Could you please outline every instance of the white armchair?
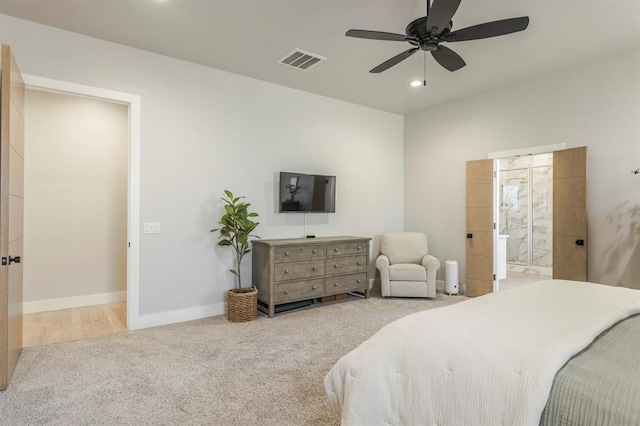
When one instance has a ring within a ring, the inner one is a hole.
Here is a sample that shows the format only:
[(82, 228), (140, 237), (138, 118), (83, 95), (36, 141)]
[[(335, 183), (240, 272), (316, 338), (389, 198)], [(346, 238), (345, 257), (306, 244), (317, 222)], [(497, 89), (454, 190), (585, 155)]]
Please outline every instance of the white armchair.
[(425, 297), (432, 298), (436, 296), (436, 274), (440, 266), (440, 260), (429, 254), (426, 234), (413, 232), (385, 233), (381, 239), (380, 250), (381, 254), (376, 258), (376, 267), (380, 271), (382, 296), (409, 297)]

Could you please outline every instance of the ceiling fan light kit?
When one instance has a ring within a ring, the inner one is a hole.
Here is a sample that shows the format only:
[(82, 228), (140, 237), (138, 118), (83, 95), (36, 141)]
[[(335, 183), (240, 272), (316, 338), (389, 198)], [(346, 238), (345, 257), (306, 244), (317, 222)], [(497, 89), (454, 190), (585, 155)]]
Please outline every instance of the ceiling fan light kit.
[(529, 17), (522, 17), (499, 20), (476, 25), (458, 30), (452, 31), (453, 24), (452, 19), (460, 4), (461, 0), (433, 0), (432, 4), (427, 0), (427, 15), (417, 19), (408, 24), (405, 31), (405, 35), (385, 32), (354, 29), (348, 30), (345, 35), (351, 37), (378, 40), (409, 42), (413, 47), (391, 58), (370, 70), (370, 73), (381, 73), (411, 56), (419, 50), (430, 52), (434, 59), (444, 68), (453, 72), (465, 66), (465, 62), (456, 52), (440, 43), (475, 40), (499, 36), (521, 31), (527, 28), (529, 21)]

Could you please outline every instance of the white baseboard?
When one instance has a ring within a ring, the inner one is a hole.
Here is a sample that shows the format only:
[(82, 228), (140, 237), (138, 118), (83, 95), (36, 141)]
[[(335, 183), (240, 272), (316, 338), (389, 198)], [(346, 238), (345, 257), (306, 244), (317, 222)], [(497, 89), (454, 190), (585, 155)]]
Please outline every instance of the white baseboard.
[(211, 305), (164, 312), (154, 314), (140, 315), (136, 324), (135, 325), (135, 329), (141, 329), (183, 322), (195, 320), (217, 315), (221, 315), (225, 313), (225, 303), (221, 303)]
[(126, 301), (127, 292), (125, 291), (117, 292), (105, 293), (81, 296), (26, 302), (23, 305), (23, 314), (27, 314), (50, 311), (105, 304), (123, 302), (121, 301)]

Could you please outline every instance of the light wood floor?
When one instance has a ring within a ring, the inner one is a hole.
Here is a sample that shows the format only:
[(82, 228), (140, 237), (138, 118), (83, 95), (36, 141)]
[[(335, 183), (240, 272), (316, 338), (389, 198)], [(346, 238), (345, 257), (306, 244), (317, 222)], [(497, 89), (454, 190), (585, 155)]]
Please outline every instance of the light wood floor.
[(91, 306), (23, 315), (23, 347), (28, 347), (79, 340), (118, 333), (126, 330), (126, 302)]

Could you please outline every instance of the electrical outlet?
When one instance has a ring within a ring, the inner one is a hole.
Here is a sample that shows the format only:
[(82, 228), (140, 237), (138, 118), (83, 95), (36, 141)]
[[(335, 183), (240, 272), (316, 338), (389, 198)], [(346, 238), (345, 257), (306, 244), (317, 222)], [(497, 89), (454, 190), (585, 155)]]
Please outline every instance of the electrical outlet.
[(160, 223), (149, 223), (145, 222), (144, 224), (143, 222), (143, 233), (146, 234), (159, 234), (160, 232)]

